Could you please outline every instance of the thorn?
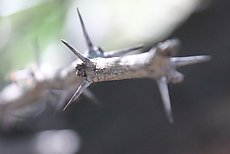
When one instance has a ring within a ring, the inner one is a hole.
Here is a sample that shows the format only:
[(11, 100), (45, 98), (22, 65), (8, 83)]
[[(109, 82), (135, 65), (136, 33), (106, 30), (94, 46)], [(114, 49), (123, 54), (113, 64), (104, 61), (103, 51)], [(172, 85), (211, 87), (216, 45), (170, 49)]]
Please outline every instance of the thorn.
[(197, 56), (181, 57), (175, 57), (171, 58), (171, 60), (177, 67), (189, 65), (208, 61), (211, 59), (211, 56), (205, 55), (200, 55), (202, 56)]
[(78, 8), (77, 7), (77, 11), (80, 21), (84, 36), (86, 40), (87, 46), (89, 50), (93, 48), (93, 44), (89, 36), (87, 31), (83, 20), (80, 12)]
[(61, 93), (60, 95), (59, 93), (60, 98), (59, 99), (56, 103), (56, 106), (53, 106), (57, 108), (56, 109), (53, 114), (53, 116), (56, 116), (62, 109), (63, 111), (63, 105), (67, 99), (68, 98), (70, 97), (69, 94), (71, 90), (67, 88), (68, 89), (63, 90)]
[(65, 41), (63, 40), (60, 41), (67, 46), (76, 56), (84, 62), (89, 61), (91, 61), (89, 59), (83, 56), (80, 52), (75, 49)]
[(68, 106), (81, 95), (81, 93), (92, 83), (86, 80), (84, 80), (80, 85), (76, 91), (68, 102), (63, 109), (64, 112)]
[(174, 123), (172, 112), (169, 93), (167, 82), (167, 81), (166, 77), (161, 77), (161, 78), (157, 80), (158, 85), (162, 99), (164, 108), (169, 122), (172, 123)]
[(115, 51), (106, 52), (104, 53), (106, 58), (114, 57), (118, 57), (126, 54), (133, 51), (141, 49), (145, 46), (142, 45), (140, 45), (138, 46), (125, 49), (123, 49)]
[(84, 54), (87, 58), (91, 59), (100, 57), (103, 58), (104, 58), (104, 52), (102, 48), (101, 47), (97, 47), (95, 46), (93, 47), (92, 48), (92, 49), (86, 51), (86, 53)]
[(85, 97), (89, 99), (91, 101), (97, 105), (101, 105), (100, 106), (102, 105), (98, 99), (95, 95), (94, 93), (87, 89), (84, 91), (83, 90), (83, 95), (85, 95)]

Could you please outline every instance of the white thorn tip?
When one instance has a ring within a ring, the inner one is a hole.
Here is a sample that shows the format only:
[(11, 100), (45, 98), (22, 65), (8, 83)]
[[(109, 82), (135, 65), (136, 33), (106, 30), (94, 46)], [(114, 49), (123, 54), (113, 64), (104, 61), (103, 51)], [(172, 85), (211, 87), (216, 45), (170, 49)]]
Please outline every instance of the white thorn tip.
[(197, 56), (181, 57), (175, 57), (171, 58), (171, 60), (177, 67), (189, 65), (208, 61), (211, 59), (211, 56), (205, 55), (200, 55), (202, 56)]
[(167, 115), (168, 120), (170, 123), (174, 123), (172, 112), (169, 93), (167, 82), (167, 78), (165, 77), (161, 77), (161, 78), (157, 80), (158, 85), (162, 99), (165, 112), (166, 112), (166, 117)]

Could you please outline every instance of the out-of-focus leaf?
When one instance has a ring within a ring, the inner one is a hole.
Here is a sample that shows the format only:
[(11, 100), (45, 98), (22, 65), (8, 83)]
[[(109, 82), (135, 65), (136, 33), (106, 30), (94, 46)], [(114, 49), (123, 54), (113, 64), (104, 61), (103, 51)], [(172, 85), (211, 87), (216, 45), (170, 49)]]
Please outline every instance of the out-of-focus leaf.
[[(6, 74), (8, 71), (13, 70), (20, 68), (24, 68), (27, 63), (35, 61), (35, 47), (33, 46), (33, 42), (36, 38), (38, 40), (40, 49), (41, 51), (49, 45), (53, 40), (58, 38), (63, 26), (66, 13), (67, 6), (68, 2), (60, 0), (56, 1), (52, 0), (53, 1), (47, 1), (22, 11), (16, 13), (6, 17), (10, 22), (11, 27), (11, 31), (10, 36), (8, 41), (1, 50), (0, 67), (0, 74)], [(5, 21), (4, 20), (0, 20), (0, 23)]]

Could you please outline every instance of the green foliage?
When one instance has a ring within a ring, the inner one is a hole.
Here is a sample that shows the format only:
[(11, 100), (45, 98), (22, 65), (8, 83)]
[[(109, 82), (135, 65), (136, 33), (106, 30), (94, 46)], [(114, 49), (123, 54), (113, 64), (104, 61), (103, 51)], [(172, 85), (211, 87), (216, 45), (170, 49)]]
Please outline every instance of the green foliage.
[(34, 6), (24, 10), (22, 10), (6, 17), (3, 18), (7, 20), (0, 20), (0, 23), (8, 20), (11, 25), (11, 31), (8, 42), (4, 46), (0, 51), (1, 55), (0, 60), (0, 75), (1, 73), (0, 81), (1, 83), (6, 73), (7, 74), (10, 71), (24, 68), (27, 63), (35, 62), (35, 47), (33, 43), (37, 38), (39, 46), (41, 53), (52, 41), (57, 39), (62, 30), (68, 5), (67, 1), (57, 0), (47, 1)]

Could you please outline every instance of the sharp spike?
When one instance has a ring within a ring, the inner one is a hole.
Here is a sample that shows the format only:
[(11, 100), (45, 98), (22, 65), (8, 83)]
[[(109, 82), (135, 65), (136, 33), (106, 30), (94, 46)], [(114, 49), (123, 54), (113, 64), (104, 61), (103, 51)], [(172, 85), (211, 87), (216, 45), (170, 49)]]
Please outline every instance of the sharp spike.
[(96, 104), (101, 106), (102, 105), (98, 99), (93, 92), (92, 93), (89, 89), (85, 89), (83, 92), (83, 95), (91, 101)]
[(63, 40), (60, 41), (67, 46), (76, 56), (84, 62), (88, 61), (86, 60), (91, 61), (89, 59), (83, 56), (80, 52), (75, 49), (65, 41)]
[(89, 81), (85, 80), (84, 80), (78, 88), (71, 98), (68, 102), (63, 109), (63, 111), (66, 110), (66, 109), (72, 102), (78, 98), (81, 94), (91, 83)]
[(53, 114), (55, 117), (57, 114), (57, 113), (63, 110), (63, 105), (64, 105), (66, 101), (70, 96), (69, 96), (72, 89), (71, 87), (71, 90), (67, 88), (68, 89), (66, 89), (62, 92), (61, 93), (60, 95), (59, 93), (60, 98), (56, 103), (56, 107), (55, 105), (56, 110)]
[(130, 52), (141, 49), (142, 47), (143, 49), (143, 45), (139, 45), (139, 46), (129, 48), (115, 51), (105, 52), (104, 54), (106, 58), (113, 57), (117, 57), (122, 56)]
[(93, 44), (89, 36), (87, 31), (83, 20), (80, 12), (78, 8), (77, 7), (77, 11), (80, 21), (84, 36), (86, 40), (87, 46), (89, 50), (93, 48)]
[(189, 65), (198, 63), (205, 62), (211, 59), (211, 57), (206, 55), (200, 55), (202, 56), (197, 56), (181, 57), (175, 57), (171, 58), (171, 60), (177, 67)]
[(161, 77), (161, 78), (157, 80), (158, 85), (162, 99), (164, 108), (169, 122), (172, 123), (174, 122), (172, 112), (169, 93), (167, 82), (167, 81), (166, 77)]

